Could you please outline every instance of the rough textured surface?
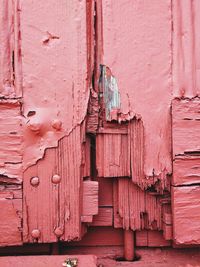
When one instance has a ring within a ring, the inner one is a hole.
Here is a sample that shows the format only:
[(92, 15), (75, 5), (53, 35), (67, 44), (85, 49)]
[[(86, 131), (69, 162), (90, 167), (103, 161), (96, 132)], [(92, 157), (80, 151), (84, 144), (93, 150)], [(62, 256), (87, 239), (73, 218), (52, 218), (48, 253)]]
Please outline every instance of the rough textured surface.
[(96, 160), (98, 177), (119, 177), (130, 176), (130, 154), (128, 144), (128, 136), (126, 130), (120, 134), (120, 130), (110, 129), (108, 130), (106, 129), (97, 135), (96, 142)]
[(200, 11), (200, 2), (197, 0), (189, 1), (191, 0), (185, 0), (181, 1), (172, 1), (173, 11), (173, 91), (175, 97), (187, 97), (191, 98), (196, 96), (200, 94), (200, 33), (199, 29), (200, 19), (199, 15)]
[(199, 226), (200, 216), (199, 210), (200, 210), (200, 186), (185, 186), (183, 187), (172, 187), (172, 200), (173, 222), (173, 237), (176, 244), (200, 244), (200, 230)]
[[(23, 238), (24, 242), (51, 242), (59, 240), (57, 239), (68, 240), (78, 239), (81, 237), (80, 220), (81, 201), (82, 197), (80, 189), (81, 189), (82, 180), (81, 173), (81, 143), (80, 128), (79, 126), (71, 132), (70, 135), (60, 140), (58, 148), (50, 149), (46, 150), (44, 158), (38, 161), (37, 164), (27, 169), (24, 176), (23, 203), (23, 217), (24, 221), (23, 230)], [(40, 231), (40, 236), (37, 238), (33, 238), (32, 231), (36, 229)], [(40, 184), (32, 185), (30, 180), (37, 176)], [(61, 181), (57, 183), (53, 180), (54, 175), (59, 176)]]
[(14, 196), (12, 192), (10, 192), (4, 193), (0, 192), (0, 209), (1, 213), (0, 228), (0, 246), (22, 245), (22, 239), (21, 235), (22, 229), (21, 230), (22, 224), (21, 225), (22, 213), (22, 204), (21, 199), (14, 199)]
[(96, 257), (92, 255), (83, 256), (77, 255), (63, 255), (61, 256), (32, 256), (22, 257), (24, 256), (18, 257), (1, 257), (0, 260), (0, 265), (6, 267), (10, 267), (14, 266), (19, 267), (24, 267), (28, 266), (33, 267), (37, 266), (38, 267), (55, 267), (66, 266), (68, 265), (63, 265), (67, 259), (77, 259), (78, 261), (78, 266), (83, 267), (96, 267)]
[(200, 98), (195, 98), (190, 100), (189, 99), (181, 100), (174, 100), (172, 105), (173, 127), (173, 156), (182, 155), (184, 154), (189, 155), (193, 155), (197, 154), (197, 157), (200, 152), (200, 145), (199, 141), (200, 133)]
[(21, 6), (21, 37), (22, 55), (23, 83), (23, 96), (24, 100), (23, 113), (26, 122), (26, 126), (24, 130), (24, 144), (25, 148), (23, 164), (25, 168), (30, 165), (35, 163), (38, 159), (42, 157), (46, 148), (56, 146), (59, 139), (65, 135), (69, 134), (76, 125), (81, 123), (86, 114), (89, 94), (89, 88), (87, 82), (87, 51), (86, 28), (86, 1), (65, 1), (63, 0), (56, 3), (52, 0), (44, 2), (32, 1), (22, 1)]
[(10, 0), (6, 1), (2, 0), (0, 2), (1, 9), (0, 10), (0, 96), (7, 98), (20, 97), (22, 94), (21, 81), (22, 83), (21, 68), (21, 61), (20, 38), (20, 29), (19, 31), (20, 22), (19, 1), (17, 0), (14, 1)]
[(119, 197), (118, 201), (119, 205), (118, 210), (119, 214), (123, 221), (123, 228), (128, 230), (129, 228), (133, 230), (147, 229), (160, 230), (162, 226), (161, 219), (161, 205), (162, 203), (160, 199), (155, 197), (155, 196), (145, 192), (138, 187), (138, 186), (133, 184), (131, 180), (127, 178), (120, 178), (118, 182), (118, 197)]
[[(22, 182), (22, 155), (23, 157), (22, 143), (23, 139), (21, 121), (22, 121), (21, 117), (20, 106), (20, 102), (16, 100), (0, 100), (0, 141), (1, 139), (0, 146), (0, 181), (7, 177), (8, 183), (18, 184)], [(1, 177), (2, 174), (2, 179)]]

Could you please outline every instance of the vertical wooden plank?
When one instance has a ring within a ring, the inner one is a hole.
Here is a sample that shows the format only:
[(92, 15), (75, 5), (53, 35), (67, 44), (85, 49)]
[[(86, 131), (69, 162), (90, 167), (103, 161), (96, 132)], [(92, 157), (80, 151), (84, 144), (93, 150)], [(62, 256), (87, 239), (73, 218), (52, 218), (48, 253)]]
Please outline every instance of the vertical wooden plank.
[[(109, 133), (101, 134), (101, 133), (97, 135), (96, 142), (96, 157), (98, 177), (119, 177), (130, 176), (130, 154), (128, 148), (128, 135), (126, 134), (121, 134)], [(112, 129), (109, 131), (112, 132)]]
[(139, 120), (135, 119), (129, 123), (128, 128), (128, 134), (131, 158), (131, 163), (132, 181), (137, 184), (141, 187), (144, 187), (144, 178), (145, 180), (144, 173), (144, 152), (145, 148), (144, 137), (144, 133), (143, 124), (142, 120)]
[(88, 103), (90, 91), (90, 86), (88, 82), (89, 73), (87, 52), (89, 48), (87, 47), (86, 10), (86, 1), (71, 0), (67, 1), (63, 0), (56, 2), (53, 0), (49, 0), (42, 3), (35, 0), (30, 0), (26, 1), (21, 1), (21, 37), (23, 80), (23, 113), (25, 122), (24, 141), (25, 145), (24, 160), (24, 169), (36, 163), (37, 160), (43, 157), (45, 149), (49, 147), (56, 147), (60, 139), (67, 135), (84, 120), (87, 113)]
[(189, 0), (185, 0), (181, 1), (173, 1), (173, 59), (173, 77), (174, 97), (187, 97), (191, 98), (199, 95), (199, 64), (200, 60), (199, 51), (199, 42), (200, 38), (199, 33), (199, 19), (200, 9), (198, 0), (193, 1)]
[(119, 186), (118, 192), (119, 196), (119, 214), (123, 221), (123, 228), (128, 230), (129, 229), (136, 230), (147, 229), (158, 230), (162, 229), (161, 207), (161, 203), (157, 197), (149, 193), (144, 191), (139, 187), (137, 185), (133, 184), (131, 180), (127, 178), (120, 178), (118, 186)]
[(0, 2), (1, 9), (0, 10), (0, 95), (3, 97), (8, 98), (21, 97), (22, 95), (21, 81), (22, 77), (21, 68), (21, 58), (20, 35), (20, 31), (19, 4), (18, 0), (13, 1), (11, 0), (6, 1), (2, 0)]
[[(68, 136), (62, 139), (59, 143), (58, 148), (47, 149), (43, 160), (39, 160), (37, 164), (27, 169), (24, 176), (24, 217), (25, 221), (24, 234), (24, 242), (53, 242), (59, 239), (64, 240), (68, 240), (79, 239), (81, 236), (81, 209), (80, 202), (82, 198), (80, 187), (82, 182), (81, 169), (81, 152), (80, 125)], [(31, 183), (31, 177), (38, 177), (39, 183), (35, 185)], [(35, 238), (33, 231), (35, 230), (39, 230), (39, 236)]]

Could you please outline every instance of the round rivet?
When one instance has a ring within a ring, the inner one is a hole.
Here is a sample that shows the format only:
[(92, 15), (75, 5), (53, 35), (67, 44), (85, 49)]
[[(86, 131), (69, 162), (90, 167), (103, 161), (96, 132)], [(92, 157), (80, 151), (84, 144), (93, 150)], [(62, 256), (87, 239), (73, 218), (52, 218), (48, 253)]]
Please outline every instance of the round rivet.
[(38, 133), (40, 130), (42, 125), (40, 124), (42, 123), (36, 122), (29, 122), (28, 124), (28, 128), (32, 131), (36, 133)]
[(31, 236), (36, 239), (40, 237), (40, 230), (36, 229), (34, 229), (33, 231), (32, 229)]
[(63, 234), (63, 229), (62, 231), (61, 227), (57, 227), (54, 231), (55, 235), (58, 237), (62, 236)]
[(30, 181), (31, 185), (34, 186), (38, 186), (40, 181), (39, 182), (39, 177), (32, 177)]
[(52, 183), (56, 184), (60, 183), (61, 179), (62, 178), (58, 175), (56, 174), (52, 176)]
[(62, 124), (62, 122), (60, 120), (56, 119), (52, 121), (52, 127), (57, 130), (61, 130)]

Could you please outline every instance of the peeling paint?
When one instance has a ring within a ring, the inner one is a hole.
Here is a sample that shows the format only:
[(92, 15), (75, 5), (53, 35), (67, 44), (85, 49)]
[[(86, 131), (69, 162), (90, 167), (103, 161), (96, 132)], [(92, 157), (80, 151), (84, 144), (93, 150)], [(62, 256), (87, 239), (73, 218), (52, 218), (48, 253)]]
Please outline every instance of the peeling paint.
[(116, 78), (113, 75), (109, 67), (105, 66), (101, 66), (101, 72), (102, 72), (101, 76), (103, 88), (103, 95), (105, 107), (106, 116), (106, 120), (108, 121), (117, 120), (117, 115), (120, 109), (120, 95), (118, 87)]

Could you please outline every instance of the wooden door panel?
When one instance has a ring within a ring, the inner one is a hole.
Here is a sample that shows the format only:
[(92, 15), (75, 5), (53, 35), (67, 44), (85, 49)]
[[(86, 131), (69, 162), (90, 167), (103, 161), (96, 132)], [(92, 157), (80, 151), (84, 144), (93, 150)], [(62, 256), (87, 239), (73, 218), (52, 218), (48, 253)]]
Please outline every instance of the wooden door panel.
[(70, 135), (59, 141), (58, 148), (47, 149), (43, 159), (38, 161), (37, 164), (27, 169), (24, 176), (24, 193), (23, 197), (24, 201), (24, 226), (23, 230), (24, 242), (54, 242), (59, 239), (64, 240), (70, 240), (79, 239), (81, 236), (81, 201), (81, 185), (82, 181), (81, 172), (81, 145), (80, 126), (72, 131)]

